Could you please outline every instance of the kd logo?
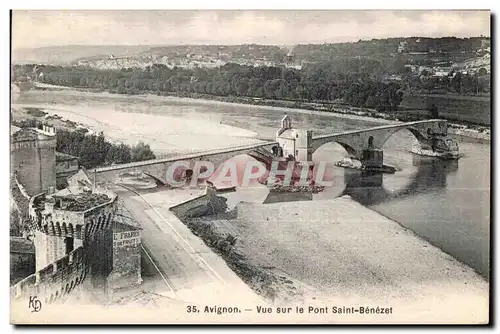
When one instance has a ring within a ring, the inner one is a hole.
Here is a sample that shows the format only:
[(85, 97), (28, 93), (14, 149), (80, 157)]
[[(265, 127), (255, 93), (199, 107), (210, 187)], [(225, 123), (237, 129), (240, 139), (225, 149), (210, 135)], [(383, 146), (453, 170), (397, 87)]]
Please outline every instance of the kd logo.
[(42, 306), (42, 305), (41, 301), (37, 299), (37, 296), (31, 297), (30, 295), (29, 299), (29, 303), (28, 308), (33, 310), (31, 311), (34, 312), (38, 312), (41, 310)]

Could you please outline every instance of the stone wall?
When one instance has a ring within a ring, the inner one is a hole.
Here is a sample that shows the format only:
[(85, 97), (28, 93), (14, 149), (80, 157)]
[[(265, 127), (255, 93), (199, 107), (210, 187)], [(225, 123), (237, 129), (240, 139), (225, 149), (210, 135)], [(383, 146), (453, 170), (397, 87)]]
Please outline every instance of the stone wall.
[[(58, 259), (62, 258), (67, 254), (66, 247), (66, 236), (61, 236), (51, 235), (44, 233), (40, 231), (35, 231), (34, 236), (34, 242), (36, 250), (36, 269), (39, 270), (54, 262)], [(83, 245), (82, 239), (77, 238), (73, 238), (73, 250)]]
[(40, 167), (41, 168), (40, 162), (38, 158), (38, 152), (36, 142), (35, 140), (31, 141), (27, 141), (11, 144), (11, 171), (16, 173), (19, 180), (26, 188), (27, 192), (31, 195), (33, 195), (41, 192)]
[(113, 233), (113, 270), (110, 277), (109, 282), (112, 289), (118, 289), (128, 287), (142, 283), (141, 270), (141, 231), (136, 229), (132, 228), (127, 229), (127, 228), (118, 229), (118, 231)]
[(38, 154), (40, 161), (40, 168), (41, 168), (39, 172), (41, 176), (41, 191), (46, 192), (55, 191), (56, 187), (55, 159), (55, 139), (51, 139), (50, 142), (44, 143), (38, 142)]
[(79, 163), (77, 158), (73, 159), (74, 160), (57, 161), (55, 166), (56, 170), (56, 183), (57, 189), (62, 189), (68, 186), (68, 178), (75, 174), (79, 171)]
[(24, 185), (30, 196), (47, 191), (52, 187), (55, 189), (56, 184), (55, 167), (55, 154), (56, 140), (55, 136), (42, 134), (33, 129), (23, 129), (15, 134), (11, 141), (10, 149), (11, 155), (11, 171), (16, 173), (20, 183)]
[(27, 277), (11, 287), (11, 300), (25, 302), (27, 306), (29, 298), (35, 296), (44, 303), (52, 303), (64, 300), (71, 291), (83, 282), (87, 276), (88, 270), (86, 263), (86, 256), (83, 247), (79, 247), (67, 255), (33, 274)]
[(116, 205), (116, 194), (111, 201), (88, 210), (84, 212), (85, 228), (84, 239), (83, 243), (89, 260), (90, 273), (92, 286), (97, 294), (106, 295), (108, 287), (107, 283), (107, 279), (111, 272), (113, 267), (113, 237), (112, 220), (117, 208)]
[(177, 217), (182, 218), (189, 218), (198, 217), (206, 215), (210, 215), (218, 213), (225, 212), (227, 208), (227, 199), (216, 195), (213, 189), (207, 188), (207, 194), (201, 196), (180, 204), (172, 207), (170, 209)]
[[(73, 241), (73, 249), (83, 249), (88, 263), (88, 272), (91, 277), (91, 283), (97, 294), (105, 293), (107, 288), (106, 280), (112, 269), (113, 252), (112, 245), (113, 238), (112, 231), (112, 222), (113, 216), (116, 211), (116, 204), (117, 196), (113, 193), (106, 190), (96, 190), (96, 192), (108, 195), (110, 201), (81, 212), (62, 210), (50, 210), (50, 202), (44, 202), (43, 195), (37, 196), (31, 199), (29, 208), (31, 224), (34, 226), (33, 231), (36, 250), (36, 266), (37, 270), (44, 268), (65, 258), (71, 249), (67, 246)], [(37, 211), (35, 201), (41, 201), (41, 204), (46, 204), (46, 211)]]

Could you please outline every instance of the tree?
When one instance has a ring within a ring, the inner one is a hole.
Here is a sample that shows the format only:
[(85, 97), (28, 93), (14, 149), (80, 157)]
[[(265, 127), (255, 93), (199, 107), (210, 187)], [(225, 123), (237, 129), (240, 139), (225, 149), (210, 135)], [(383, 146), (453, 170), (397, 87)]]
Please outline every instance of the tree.
[(451, 80), (450, 83), (450, 87), (454, 92), (461, 93), (462, 91), (462, 75), (460, 72), (456, 72), (454, 76)]
[(131, 156), (131, 147), (122, 143), (119, 145), (113, 145), (109, 150), (106, 156), (106, 164), (108, 165), (116, 163), (116, 164), (120, 164), (127, 163), (132, 161)]
[(155, 159), (156, 157), (152, 151), (149, 145), (144, 143), (141, 140), (137, 145), (133, 146), (131, 150), (131, 161), (135, 162), (136, 161), (142, 161)]

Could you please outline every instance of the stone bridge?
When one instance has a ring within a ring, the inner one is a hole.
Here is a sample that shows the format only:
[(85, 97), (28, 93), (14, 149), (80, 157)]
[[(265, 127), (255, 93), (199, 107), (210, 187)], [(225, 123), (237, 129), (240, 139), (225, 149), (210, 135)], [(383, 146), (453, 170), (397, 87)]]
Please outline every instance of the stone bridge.
[(159, 184), (167, 184), (167, 172), (169, 172), (169, 168), (181, 168), (183, 163), (189, 164), (189, 167), (185, 166), (184, 169), (190, 169), (194, 173), (199, 172), (199, 166), (195, 167), (197, 162), (211, 162), (216, 168), (226, 161), (238, 155), (246, 154), (251, 156), (260, 161), (265, 162), (272, 157), (272, 148), (277, 146), (277, 142), (264, 142), (260, 143), (227, 148), (184, 155), (172, 158), (157, 159), (130, 163), (116, 165), (98, 168), (92, 171), (96, 176), (96, 181), (111, 181), (121, 177), (124, 173), (143, 173), (155, 179)]
[(276, 134), (276, 140), (282, 151), (284, 157), (292, 156), (299, 161), (312, 161), (312, 155), (319, 147), (330, 142), (335, 142), (341, 145), (351, 157), (361, 161), (365, 165), (371, 165), (379, 167), (383, 166), (383, 148), (384, 144), (392, 135), (401, 130), (405, 129), (411, 132), (420, 144), (432, 146), (434, 141), (447, 136), (447, 121), (443, 120), (427, 120), (396, 124), (378, 126), (366, 129), (348, 131), (313, 137), (311, 130), (306, 130), (293, 128), (290, 116), (285, 116), (282, 120), (281, 127)]
[(383, 145), (393, 134), (403, 129), (409, 130), (420, 143), (430, 145), (437, 138), (445, 138), (447, 134), (447, 120), (428, 120), (397, 124), (386, 125), (360, 130), (349, 131), (314, 137), (311, 130), (293, 129), (290, 116), (286, 116), (282, 119), (281, 128), (276, 132), (276, 142), (268, 142), (195, 153), (171, 158), (157, 159), (98, 168), (92, 171), (96, 176), (96, 181), (111, 181), (122, 177), (129, 173), (142, 173), (151, 177), (161, 184), (167, 184), (167, 174), (179, 168), (190, 171), (193, 176), (202, 172), (196, 162), (211, 162), (216, 168), (224, 162), (238, 155), (249, 155), (266, 164), (276, 157), (292, 158), (297, 161), (312, 161), (312, 155), (318, 148), (327, 143), (332, 142), (338, 143), (346, 149), (350, 156), (361, 161), (365, 165), (379, 167), (383, 166)]

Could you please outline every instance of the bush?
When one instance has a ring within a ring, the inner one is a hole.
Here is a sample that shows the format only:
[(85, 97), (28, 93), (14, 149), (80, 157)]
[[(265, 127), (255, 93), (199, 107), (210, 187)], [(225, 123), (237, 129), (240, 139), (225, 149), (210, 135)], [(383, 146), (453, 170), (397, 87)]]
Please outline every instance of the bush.
[(74, 131), (62, 130), (57, 130), (57, 140), (56, 151), (72, 155), (78, 157), (82, 166), (86, 168), (94, 168), (108, 165), (128, 163), (134, 161), (142, 161), (156, 158), (154, 154), (148, 145), (141, 142), (132, 148), (128, 145), (122, 143), (118, 144), (113, 144), (106, 140), (102, 132), (97, 135), (93, 134), (88, 134), (86, 129), (79, 129)]

